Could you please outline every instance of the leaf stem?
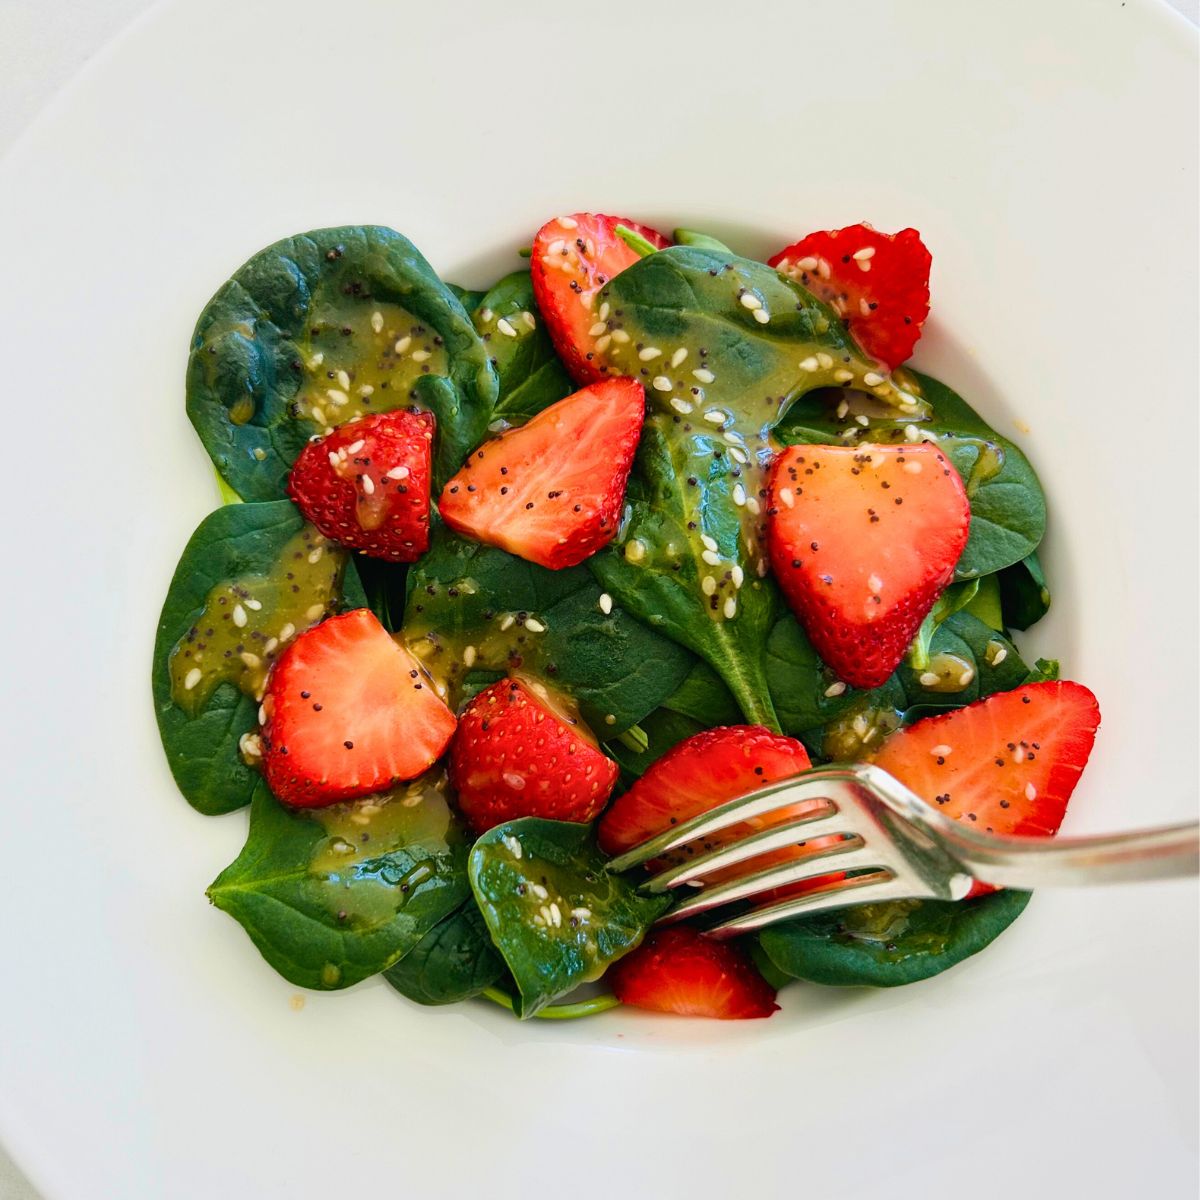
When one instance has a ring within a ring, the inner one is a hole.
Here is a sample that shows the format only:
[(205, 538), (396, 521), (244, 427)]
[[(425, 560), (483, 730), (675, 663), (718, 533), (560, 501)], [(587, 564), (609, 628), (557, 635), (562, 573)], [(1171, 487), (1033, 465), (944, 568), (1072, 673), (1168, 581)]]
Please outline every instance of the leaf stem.
[(673, 231), (673, 239), (678, 244), (733, 255), (733, 250), (721, 241), (709, 235), (696, 231), (680, 228)]
[(620, 734), (614, 739), (634, 753), (639, 754), (646, 752), (649, 747), (649, 736), (640, 725), (635, 724)]
[[(621, 1002), (609, 992), (574, 1004), (546, 1006), (533, 1014), (534, 1018), (557, 1020), (573, 1019), (597, 1014), (619, 1006)], [(481, 996), (494, 1003), (511, 1011), (515, 1011), (512, 997), (500, 988), (488, 987), (482, 991)]]
[(643, 236), (623, 225), (619, 224), (615, 227), (615, 232), (622, 241), (643, 258), (656, 252), (657, 248)]

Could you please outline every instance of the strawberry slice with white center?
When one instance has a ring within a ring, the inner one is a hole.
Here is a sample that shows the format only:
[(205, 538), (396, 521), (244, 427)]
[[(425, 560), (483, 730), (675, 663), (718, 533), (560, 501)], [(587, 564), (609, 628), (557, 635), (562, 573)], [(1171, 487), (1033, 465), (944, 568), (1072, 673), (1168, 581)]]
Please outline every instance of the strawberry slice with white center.
[(837, 230), (812, 233), (769, 259), (769, 265), (792, 278), (835, 309), (843, 317), (855, 339), (864, 350), (893, 368), (909, 359), (929, 312), (931, 257), (918, 232), (910, 227), (889, 236), (864, 223)]
[(279, 800), (298, 807), (320, 807), (380, 792), (422, 774), (442, 755), (454, 732), (457, 722), (409, 651), (391, 637), (370, 610), (360, 609), (329, 619), (301, 635), (284, 651), (270, 673), (262, 705), (263, 771), (270, 789)]
[(642, 385), (630, 378), (613, 378), (594, 384), (546, 408), (525, 425), (506, 432), (477, 449), (445, 487), (438, 503), (441, 517), (453, 530), (554, 570), (576, 565), (608, 543), (617, 531), (625, 489), (642, 426), (645, 403)]
[[(889, 736), (872, 760), (942, 812), (983, 832), (1019, 836), (1049, 836), (1058, 832), (1070, 798), (1089, 757), (1101, 718), (1096, 698), (1087, 687), (1070, 681), (1036, 682), (985, 698), (961, 709), (925, 718)], [(974, 895), (991, 889), (977, 886)]]
[(822, 659), (847, 683), (867, 689), (881, 685), (895, 669), (941, 591), (950, 583), (969, 534), (970, 508), (961, 479), (939, 446), (926, 442), (918, 445), (792, 446), (778, 456), (769, 484), (768, 539), (771, 565), (785, 595)]
[(616, 234), (616, 227), (621, 224), (661, 249), (671, 243), (655, 230), (624, 218), (588, 213), (577, 213), (549, 220), (534, 237), (531, 260), (531, 275), (536, 302), (557, 352), (574, 379), (581, 384), (595, 382), (609, 374), (603, 358), (611, 340), (608, 312), (594, 307), (595, 294), (612, 278), (639, 260), (639, 255)]

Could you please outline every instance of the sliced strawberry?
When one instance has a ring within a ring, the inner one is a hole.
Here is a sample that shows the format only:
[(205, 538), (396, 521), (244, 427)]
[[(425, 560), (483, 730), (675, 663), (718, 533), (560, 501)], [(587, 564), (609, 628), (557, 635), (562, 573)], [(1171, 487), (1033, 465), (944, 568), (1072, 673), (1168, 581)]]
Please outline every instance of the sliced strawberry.
[(686, 926), (676, 926), (653, 931), (640, 946), (614, 964), (605, 975), (617, 999), (627, 1005), (659, 1012), (724, 1019), (766, 1018), (778, 1010), (775, 990), (760, 975), (745, 952), (728, 942), (718, 941)]
[(1028, 683), (1009, 692), (997, 693), (960, 709), (925, 718), (890, 735), (872, 760), (942, 811), (983, 832), (1021, 836), (1052, 835), (1058, 831), (1070, 797), (1091, 752), (1100, 717), (1097, 701), (1090, 689), (1071, 681)]
[(812, 233), (769, 259), (769, 265), (794, 279), (831, 306), (847, 321), (850, 331), (863, 350), (895, 368), (910, 357), (929, 311), (929, 281), (931, 257), (916, 229), (907, 228), (893, 235), (880, 233), (865, 223), (837, 230)]
[(822, 659), (847, 683), (867, 689), (882, 684), (900, 662), (925, 616), (950, 580), (968, 538), (970, 511), (962, 480), (936, 444), (913, 445), (792, 446), (779, 455), (771, 474), (768, 513), (768, 545), (775, 576)]
[(607, 802), (618, 777), (618, 765), (600, 751), (583, 722), (540, 685), (513, 678), (499, 681), (478, 694), (463, 711), (450, 753), (449, 770), (460, 808), (477, 835), (503, 822), (527, 816), (583, 823), (593, 820)]
[(585, 384), (599, 380), (608, 373), (602, 357), (608, 344), (604, 317), (594, 310), (593, 301), (597, 290), (640, 258), (615, 232), (619, 224), (631, 229), (660, 249), (671, 243), (655, 230), (623, 218), (587, 213), (577, 213), (547, 221), (534, 238), (531, 260), (531, 273), (535, 299), (558, 354), (577, 383)]
[(445, 488), (438, 503), (441, 516), (454, 530), (554, 570), (576, 565), (608, 543), (616, 533), (625, 489), (644, 415), (644, 392), (640, 383), (630, 378), (614, 378), (592, 385), (548, 407), (523, 426), (504, 433), (476, 450)]
[(263, 770), (272, 793), (283, 802), (302, 807), (319, 807), (379, 792), (422, 773), (442, 755), (455, 730), (455, 717), (437, 695), (411, 654), (391, 637), (370, 610), (360, 609), (329, 619), (301, 635), (284, 651), (270, 673), (262, 705)]
[(289, 476), (288, 493), (308, 520), (328, 537), (369, 556), (412, 563), (428, 549), (430, 519), (431, 443), (436, 425), (431, 413), (396, 410), (355, 419), (308, 443), (296, 459)]

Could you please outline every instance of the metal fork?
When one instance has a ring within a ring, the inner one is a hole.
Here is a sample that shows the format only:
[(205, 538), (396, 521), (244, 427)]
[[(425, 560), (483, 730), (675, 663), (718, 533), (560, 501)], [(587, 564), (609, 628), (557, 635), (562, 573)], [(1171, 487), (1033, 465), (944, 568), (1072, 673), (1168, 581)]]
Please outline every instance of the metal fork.
[[(1020, 889), (1162, 879), (1200, 874), (1200, 822), (1109, 835), (1074, 838), (1000, 836), (984, 833), (939, 812), (878, 766), (855, 764), (821, 767), (735, 799), (676, 826), (609, 861), (609, 870), (622, 871), (648, 863), (664, 854), (749, 820), (801, 804), (803, 809), (787, 819), (653, 875), (641, 887), (656, 894), (690, 884), (695, 890), (666, 913), (661, 922), (674, 922), (753, 898), (765, 892), (836, 873), (838, 877), (800, 895), (749, 908), (719, 922), (708, 931), (718, 937), (733, 937), (784, 919), (854, 904), (903, 899), (963, 900), (976, 881)], [(800, 858), (718, 883), (703, 884), (704, 877), (771, 851), (831, 837), (840, 839)]]

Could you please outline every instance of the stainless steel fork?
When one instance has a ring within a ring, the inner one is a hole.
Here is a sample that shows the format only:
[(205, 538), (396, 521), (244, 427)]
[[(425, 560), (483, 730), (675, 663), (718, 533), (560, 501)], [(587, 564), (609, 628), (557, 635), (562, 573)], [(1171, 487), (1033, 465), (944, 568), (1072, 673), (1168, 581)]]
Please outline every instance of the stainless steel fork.
[[(1191, 876), (1200, 873), (1200, 822), (1110, 835), (1076, 838), (1000, 836), (981, 832), (938, 811), (878, 766), (857, 764), (817, 768), (733, 800), (678, 825), (610, 861), (609, 870), (622, 871), (648, 863), (666, 853), (780, 809), (804, 806), (786, 819), (661, 871), (641, 886), (655, 893), (690, 885), (695, 888), (660, 920), (677, 921), (832, 874), (836, 877), (798, 896), (752, 906), (717, 923), (709, 932), (721, 937), (736, 936), (784, 919), (854, 904), (903, 899), (962, 900), (976, 881), (1012, 888), (1085, 885)], [(796, 859), (721, 882), (703, 883), (708, 876), (773, 850), (837, 838)]]

